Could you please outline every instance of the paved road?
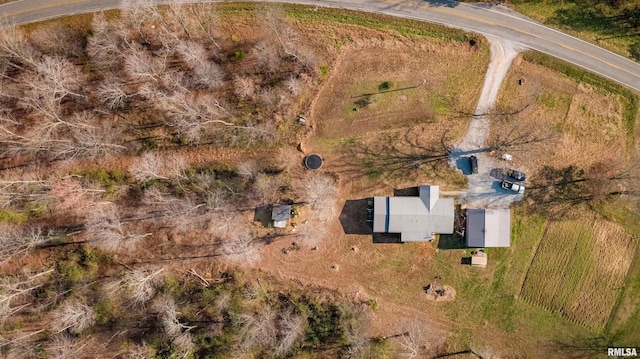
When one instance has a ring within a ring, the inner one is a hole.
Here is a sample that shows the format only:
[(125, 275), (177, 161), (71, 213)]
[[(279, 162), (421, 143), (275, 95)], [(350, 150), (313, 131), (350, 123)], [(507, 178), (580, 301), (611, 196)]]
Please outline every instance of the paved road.
[[(377, 13), (438, 23), (510, 40), (525, 47), (543, 52), (575, 64), (625, 85), (640, 92), (640, 64), (570, 36), (543, 26), (503, 7), (485, 4), (475, 4), (459, 3), (443, 0), (304, 0), (279, 0), (285, 2), (344, 8)], [(17, 23), (28, 23), (66, 15), (90, 12), (118, 7), (119, 0), (21, 0), (0, 6), (0, 14)], [(165, 3), (170, 1), (159, 0)]]

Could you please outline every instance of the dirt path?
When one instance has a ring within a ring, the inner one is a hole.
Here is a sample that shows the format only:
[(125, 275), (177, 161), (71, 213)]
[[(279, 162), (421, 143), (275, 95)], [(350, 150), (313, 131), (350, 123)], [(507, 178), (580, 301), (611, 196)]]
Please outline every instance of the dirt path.
[[(495, 176), (496, 171), (491, 170), (504, 167), (504, 164), (500, 163), (487, 155), (485, 151), (485, 144), (489, 131), (489, 119), (485, 117), (493, 107), (501, 84), (513, 60), (523, 48), (508, 41), (487, 36), (491, 46), (491, 60), (486, 75), (483, 89), (472, 120), (464, 140), (453, 150), (450, 157), (452, 164), (469, 176), (469, 189), (459, 197), (467, 206), (479, 208), (508, 208), (511, 202), (522, 200), (522, 195), (501, 189), (499, 176)], [(475, 155), (478, 159), (478, 174), (471, 175), (468, 159), (469, 155)]]

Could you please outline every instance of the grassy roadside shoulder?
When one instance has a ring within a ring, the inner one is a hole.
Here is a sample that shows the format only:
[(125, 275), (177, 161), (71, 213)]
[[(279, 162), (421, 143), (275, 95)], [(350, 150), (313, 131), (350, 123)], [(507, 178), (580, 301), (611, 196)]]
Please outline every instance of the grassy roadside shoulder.
[[(288, 4), (281, 4), (280, 6), (285, 14), (291, 19), (319, 24), (331, 24), (335, 23), (360, 26), (377, 30), (392, 30), (410, 38), (414, 36), (432, 38), (448, 42), (478, 42), (478, 36), (469, 32), (431, 23), (372, 13), (365, 13), (344, 9), (321, 7), (314, 7), (306, 5)], [(242, 14), (253, 14), (262, 5), (248, 2), (225, 2), (217, 4), (216, 11), (223, 16), (228, 16)]]
[(546, 25), (562, 31), (597, 45), (626, 57), (638, 60), (640, 44), (637, 39), (638, 28), (637, 13), (638, 9), (637, 2), (629, 1), (615, 1), (569, 0), (563, 1), (541, 0), (532, 1), (520, 0), (509, 0), (510, 7), (523, 14)]

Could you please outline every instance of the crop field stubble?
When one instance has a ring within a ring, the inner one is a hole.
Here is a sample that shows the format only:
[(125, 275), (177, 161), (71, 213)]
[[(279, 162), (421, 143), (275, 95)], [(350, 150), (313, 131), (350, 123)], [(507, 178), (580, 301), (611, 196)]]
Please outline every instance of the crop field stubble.
[(567, 220), (549, 222), (526, 277), (520, 296), (525, 300), (561, 314), (571, 320), (590, 327), (602, 329), (608, 320), (633, 259), (637, 244), (629, 233), (616, 224), (597, 218), (593, 218), (587, 222)]

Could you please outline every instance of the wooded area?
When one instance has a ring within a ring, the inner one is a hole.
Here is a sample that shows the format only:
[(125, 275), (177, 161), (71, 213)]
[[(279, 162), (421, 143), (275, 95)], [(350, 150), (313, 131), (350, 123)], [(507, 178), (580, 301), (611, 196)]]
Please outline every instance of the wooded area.
[[(257, 10), (255, 37), (240, 39), (225, 37), (218, 32), (221, 21), (211, 4), (159, 7), (143, 0), (128, 2), (121, 12), (96, 13), (87, 32), (59, 21), (26, 28), (4, 25), (0, 30), (0, 142), (0, 171), (0, 246), (2, 322), (0, 350), (6, 358), (142, 357), (283, 357), (304, 352), (312, 355), (364, 357), (389, 351), (384, 341), (364, 337), (362, 322), (369, 313), (368, 305), (322, 290), (284, 288), (276, 281), (265, 283), (233, 267), (251, 267), (260, 257), (260, 247), (275, 240), (273, 236), (253, 227), (245, 217), (257, 207), (286, 200), (298, 203), (313, 213), (298, 232), (279, 233), (310, 248), (320, 243), (326, 223), (334, 214), (336, 179), (326, 174), (304, 173), (300, 164), (303, 155), (295, 149), (297, 135), (309, 129), (292, 121), (307, 108), (321, 77), (319, 57), (303, 45), (305, 41), (285, 20), (278, 8), (265, 7)], [(166, 269), (183, 260), (182, 253), (143, 264), (135, 253), (153, 249), (160, 236), (199, 236), (196, 246), (209, 248), (206, 256), (230, 265), (230, 271), (201, 273), (192, 268), (187, 275)], [(254, 154), (233, 168), (214, 161), (195, 162), (193, 151), (243, 151)]]

